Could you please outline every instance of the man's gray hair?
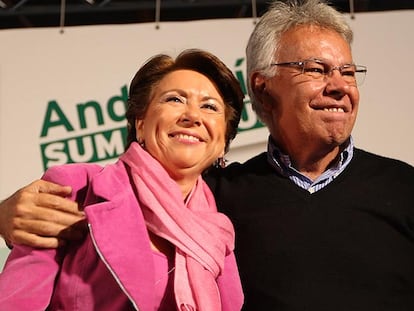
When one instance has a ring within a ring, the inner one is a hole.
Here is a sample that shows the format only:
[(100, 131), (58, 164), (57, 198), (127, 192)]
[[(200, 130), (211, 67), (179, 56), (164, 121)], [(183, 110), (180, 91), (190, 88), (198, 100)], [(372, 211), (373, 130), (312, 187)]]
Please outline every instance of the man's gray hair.
[(291, 29), (297, 26), (304, 25), (315, 25), (335, 31), (339, 34), (351, 45), (353, 37), (353, 33), (350, 27), (346, 21), (344, 15), (339, 12), (322, 0), (289, 0), (284, 2), (280, 1), (276, 1), (271, 4), (266, 12), (258, 22), (249, 39), (246, 49), (247, 83), (248, 91), (253, 108), (256, 112), (259, 118), (266, 123), (266, 119), (261, 105), (256, 99), (252, 91), (250, 78), (253, 73), (258, 71), (268, 77), (273, 77), (276, 73), (277, 68), (270, 65), (275, 62), (275, 57), (279, 47), (282, 34)]

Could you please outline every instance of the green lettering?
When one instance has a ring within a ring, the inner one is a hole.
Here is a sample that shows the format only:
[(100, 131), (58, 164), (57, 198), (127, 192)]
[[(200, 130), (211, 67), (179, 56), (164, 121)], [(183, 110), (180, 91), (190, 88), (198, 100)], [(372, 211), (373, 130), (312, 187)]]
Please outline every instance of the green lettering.
[[(48, 102), (48, 104), (46, 114), (43, 123), (42, 127), (41, 136), (39, 137), (46, 137), (50, 128), (60, 126), (64, 126), (67, 131), (69, 132), (74, 130), (73, 126), (72, 126), (62, 110), (60, 109), (59, 104), (55, 101), (53, 100)], [(52, 118), (54, 119), (56, 120), (52, 120)]]
[[(247, 93), (246, 89), (247, 90), (245, 81), (243, 71), (241, 70), (237, 70), (235, 73), (236, 76), (240, 84), (242, 90), (244, 95), (248, 94)], [(236, 65), (235, 63), (236, 68), (241, 66), (244, 60), (244, 58), (240, 58), (236, 60)]]
[(78, 104), (77, 107), (78, 114), (80, 126), (81, 130), (87, 127), (86, 118), (86, 110), (91, 108), (94, 110), (98, 126), (104, 124), (104, 122), (102, 110), (98, 102), (94, 101), (90, 101), (83, 104)]
[[(125, 120), (125, 113), (127, 108), (128, 92), (127, 87), (125, 84), (121, 89), (121, 96), (115, 96), (109, 99), (107, 106), (108, 114), (110, 118), (114, 121), (121, 121)], [(119, 102), (117, 103), (122, 102), (123, 104), (120, 109), (119, 113), (118, 114), (116, 113), (115, 104), (115, 103)]]

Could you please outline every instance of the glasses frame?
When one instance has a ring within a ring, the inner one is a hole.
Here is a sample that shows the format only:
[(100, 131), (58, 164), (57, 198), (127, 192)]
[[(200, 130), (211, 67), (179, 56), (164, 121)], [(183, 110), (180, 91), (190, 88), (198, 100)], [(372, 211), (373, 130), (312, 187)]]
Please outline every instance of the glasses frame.
[(302, 74), (306, 74), (305, 70), (305, 66), (306, 62), (314, 62), (323, 66), (323, 68), (329, 68), (329, 70), (324, 70), (321, 77), (328, 77), (334, 70), (338, 70), (341, 75), (345, 68), (349, 68), (349, 66), (355, 66), (355, 74), (360, 73), (364, 74), (363, 76), (359, 75), (361, 81), (358, 80), (356, 74), (354, 79), (356, 85), (362, 85), (365, 80), (366, 75), (367, 71), (367, 67), (363, 65), (357, 65), (352, 63), (339, 66), (330, 66), (326, 63), (320, 60), (316, 59), (306, 59), (306, 60), (290, 62), (275, 63), (271, 63), (270, 66), (284, 66), (289, 67), (296, 66), (300, 68)]

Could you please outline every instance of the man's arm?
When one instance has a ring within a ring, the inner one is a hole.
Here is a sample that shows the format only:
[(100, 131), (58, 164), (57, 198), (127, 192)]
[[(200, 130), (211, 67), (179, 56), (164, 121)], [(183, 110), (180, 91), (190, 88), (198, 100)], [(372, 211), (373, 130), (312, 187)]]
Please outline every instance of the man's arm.
[(4, 237), (9, 244), (17, 243), (40, 248), (55, 248), (62, 244), (67, 240), (75, 240), (83, 237), (86, 228), (83, 213), (78, 211), (77, 203), (65, 198), (71, 193), (71, 188), (67, 186), (62, 186), (42, 180), (38, 180), (15, 192), (16, 193), (0, 203), (0, 235)]

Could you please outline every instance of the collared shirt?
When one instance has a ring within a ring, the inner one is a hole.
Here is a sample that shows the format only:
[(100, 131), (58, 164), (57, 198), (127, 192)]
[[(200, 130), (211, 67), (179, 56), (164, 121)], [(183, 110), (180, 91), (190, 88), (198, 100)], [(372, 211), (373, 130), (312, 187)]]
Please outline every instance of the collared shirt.
[(345, 142), (345, 147), (338, 158), (338, 160), (321, 175), (317, 179), (313, 180), (302, 174), (298, 170), (294, 168), (290, 159), (289, 155), (282, 153), (280, 149), (276, 145), (269, 135), (268, 146), (268, 151), (267, 155), (268, 161), (276, 170), (277, 172), (293, 181), (298, 186), (312, 193), (316, 192), (324, 187), (337, 177), (346, 167), (350, 162), (353, 156), (353, 152), (354, 146), (352, 137), (349, 138), (347, 142)]

